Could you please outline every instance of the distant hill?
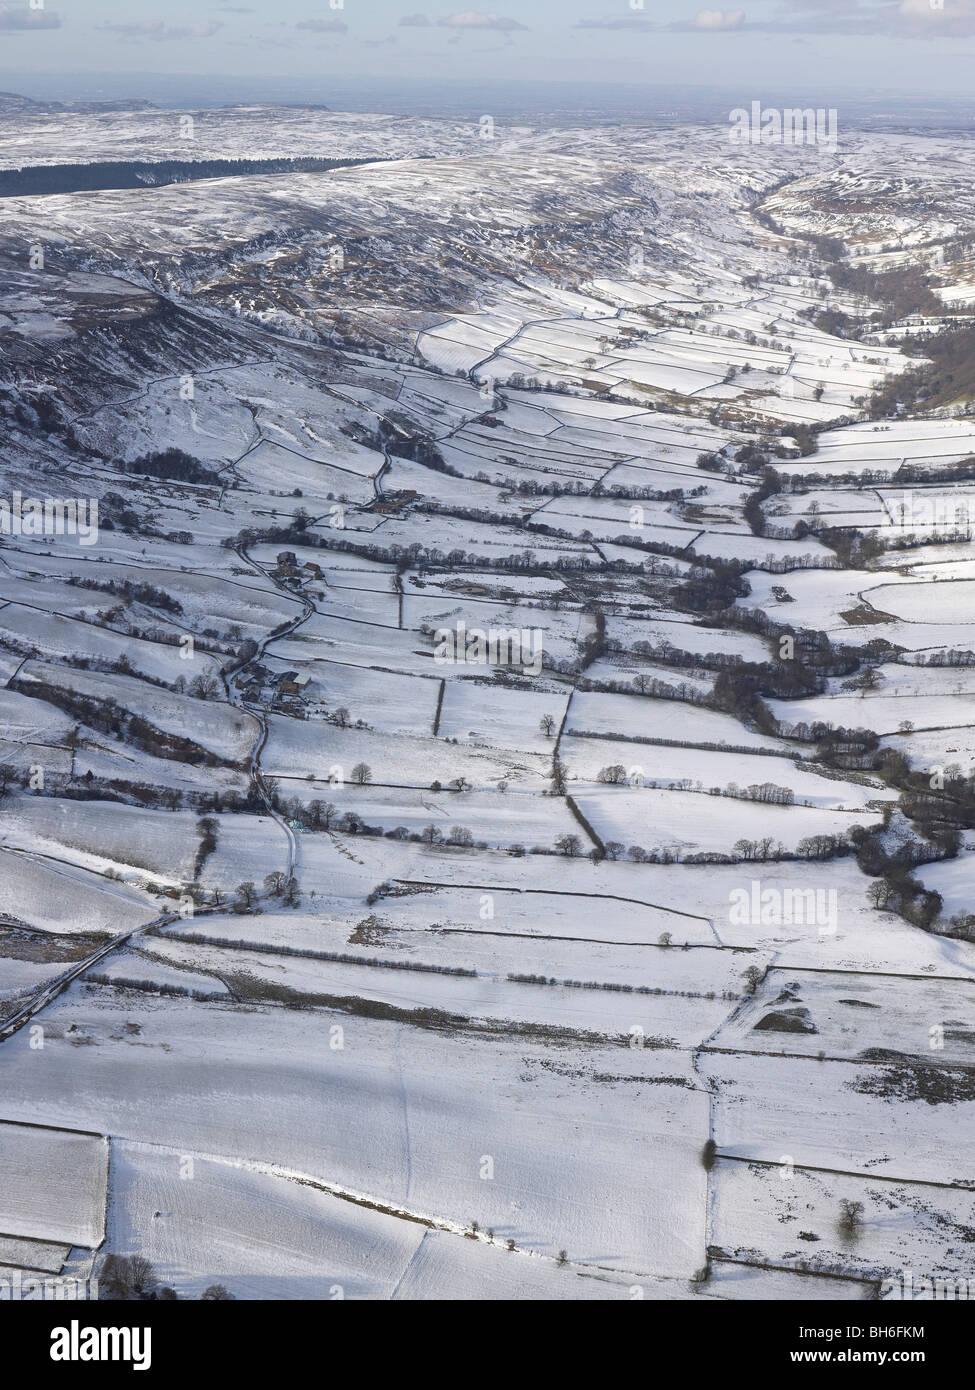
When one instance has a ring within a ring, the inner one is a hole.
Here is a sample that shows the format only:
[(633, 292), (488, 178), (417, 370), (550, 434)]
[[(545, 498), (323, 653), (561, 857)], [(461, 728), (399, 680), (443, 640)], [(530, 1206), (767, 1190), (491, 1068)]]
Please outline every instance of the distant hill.
[(369, 159), (336, 159), (312, 156), (294, 158), (201, 160), (197, 161), (165, 160), (139, 163), (130, 161), (96, 161), (79, 164), (28, 166), (18, 169), (0, 170), (0, 198), (11, 196), (28, 196), (156, 187), (198, 180), (259, 175), (322, 172), (374, 162)]
[(157, 109), (154, 103), (144, 99), (132, 98), (122, 98), (113, 100), (65, 102), (55, 101), (38, 101), (16, 93), (0, 92), (0, 116), (15, 114), (39, 114), (65, 112), (95, 113), (100, 112), (153, 110)]

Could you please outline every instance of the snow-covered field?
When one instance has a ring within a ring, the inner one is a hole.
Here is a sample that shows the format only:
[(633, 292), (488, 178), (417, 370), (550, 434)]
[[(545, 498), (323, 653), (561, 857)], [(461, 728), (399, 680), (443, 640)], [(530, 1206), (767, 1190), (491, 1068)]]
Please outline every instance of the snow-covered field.
[(100, 1245), (104, 1231), (108, 1161), (108, 1143), (101, 1135), (25, 1124), (0, 1123), (0, 1147), (4, 1176), (3, 1191), (0, 1200), (0, 1219), (5, 1235), (91, 1247)]
[[(936, 240), (975, 232), (969, 197), (948, 198), (972, 158), (964, 137), (861, 132), (826, 162), (814, 150), (729, 147), (707, 127), (506, 126), (494, 142), (456, 121), (233, 106), (197, 114), (199, 159), (330, 153), (368, 165), (45, 196), (5, 198), (0, 245), (0, 475), (3, 497), (71, 490), (98, 500), (102, 529), (90, 548), (70, 534), (0, 534), (0, 1160), (0, 1265), (59, 1270), (71, 1251), (144, 1256), (182, 1299), (218, 1283), (244, 1299), (861, 1299), (891, 1269), (965, 1274), (972, 1224), (970, 1156), (975, 1132), (975, 948), (971, 887), (975, 695), (975, 562), (969, 533), (895, 526), (903, 469), (918, 500), (965, 500), (975, 436), (965, 402), (925, 418), (869, 419), (863, 398), (924, 361), (827, 272), (822, 243), (776, 230), (849, 238), (848, 197), (877, 234), (863, 267)], [(0, 166), (186, 157), (167, 112), (0, 115)], [(862, 1203), (859, 1239), (844, 1238), (842, 1203)], [(964, 302), (962, 265), (942, 298)]]

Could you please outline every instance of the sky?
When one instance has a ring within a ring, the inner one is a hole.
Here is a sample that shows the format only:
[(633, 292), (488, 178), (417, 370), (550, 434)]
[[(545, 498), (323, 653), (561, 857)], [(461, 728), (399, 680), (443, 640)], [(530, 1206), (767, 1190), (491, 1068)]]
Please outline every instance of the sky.
[(137, 75), (192, 75), (234, 80), (234, 100), (247, 100), (248, 79), (292, 78), (305, 101), (311, 87), (327, 103), (330, 83), (356, 81), (401, 83), (565, 81), (607, 84), (684, 84), (740, 90), (742, 102), (761, 97), (770, 83), (778, 93), (821, 94), (825, 105), (837, 89), (895, 94), (969, 94), (975, 46), (975, 0), (744, 0), (727, 8), (703, 8), (692, 0), (498, 0), (499, 9), (463, 9), (416, 0), (254, 0), (231, 3), (203, 0), (0, 0), (0, 75), (7, 90), (30, 91), (30, 75), (104, 74), (133, 80), (131, 95), (139, 95)]

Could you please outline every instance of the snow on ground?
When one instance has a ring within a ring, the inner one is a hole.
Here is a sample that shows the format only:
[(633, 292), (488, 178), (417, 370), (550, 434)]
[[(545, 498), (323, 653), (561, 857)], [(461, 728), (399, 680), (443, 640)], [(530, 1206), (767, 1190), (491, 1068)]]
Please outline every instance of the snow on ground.
[[(779, 1164), (791, 1157), (796, 1167), (817, 1167), (889, 1179), (934, 1181), (960, 1185), (970, 1184), (969, 1137), (975, 1100), (969, 1098), (968, 1070), (950, 1073), (943, 1103), (927, 1100), (916, 1085), (902, 1083), (899, 1063), (802, 1060), (789, 1055), (703, 1054), (698, 1064), (716, 1091), (714, 1135), (721, 1154)], [(823, 1125), (824, 1114), (836, 1119), (838, 1124)], [(935, 1076), (931, 1095), (938, 1094)]]
[(570, 735), (562, 740), (561, 750), (571, 778), (594, 783), (607, 768), (623, 767), (626, 781), (636, 786), (689, 787), (694, 790), (708, 792), (715, 788), (725, 793), (767, 783), (792, 792), (798, 804), (838, 809), (860, 809), (871, 801), (896, 799), (892, 791), (879, 782), (872, 785), (823, 776), (786, 758), (754, 753), (734, 753), (657, 744), (641, 748), (628, 741), (578, 738)]
[(853, 1059), (879, 1051), (946, 1065), (970, 1066), (975, 1059), (975, 979), (930, 979), (893, 976), (795, 971), (776, 967), (768, 971), (758, 991), (712, 1039), (713, 1045), (744, 1051), (775, 1051), (807, 1056), (820, 1053)]
[[(409, 1027), (356, 1013), (305, 1012), (260, 1005), (241, 1014), (225, 1006), (74, 986), (48, 1012), (49, 1045), (34, 1054), (22, 1032), (8, 1042), (4, 1110), (9, 1119), (29, 1112), (38, 1120), (51, 1111), (102, 1125), (115, 1135), (177, 1149), (280, 1164), (386, 1203), (468, 1224), (472, 1220), (525, 1248), (630, 1272), (689, 1277), (700, 1259), (705, 1171), (697, 1160), (699, 1124), (706, 1123), (707, 1100), (680, 1054), (648, 1048), (587, 1046), (561, 1050), (555, 1070), (546, 1044), (526, 1038), (481, 1040), (460, 1033)], [(642, 1153), (639, 1165), (619, 1163), (619, 1145)], [(235, 1099), (243, 1084), (254, 1101), (243, 1113)], [(482, 1179), (484, 1155), (493, 1159), (494, 1180)], [(329, 1046), (336, 1025), (343, 1029), (344, 1047)], [(70, 1030), (89, 1042), (72, 1048)], [(535, 1180), (541, 1164), (548, 1177), (543, 1188)], [(221, 1088), (212, 1087), (215, 1067), (220, 1068)]]
[[(0, 843), (6, 848), (34, 853), (71, 866), (104, 874), (107, 870), (121, 871), (131, 882), (156, 882), (181, 886), (194, 880), (193, 866), (200, 838), (192, 811), (156, 811), (109, 801), (93, 802), (22, 796), (6, 799), (0, 806)], [(204, 884), (229, 889), (248, 876), (257, 877), (280, 867), (285, 855), (285, 833), (268, 816), (241, 818), (218, 818), (218, 846), (205, 865)]]
[[(899, 469), (937, 469), (975, 453), (970, 419), (858, 420), (860, 396), (910, 364), (901, 348), (817, 329), (823, 266), (752, 216), (763, 195), (787, 227), (840, 234), (851, 189), (885, 263), (944, 233), (938, 198), (956, 184), (964, 141), (866, 133), (826, 162), (813, 150), (744, 149), (732, 160), (712, 129), (503, 129), (493, 143), (452, 122), (230, 107), (197, 115), (199, 155), (318, 152), (383, 158), (370, 166), (46, 197), (43, 233), (31, 198), (6, 201), (3, 337), (44, 386), (15, 399), (0, 464), (8, 493), (64, 471), (112, 518), (91, 552), (70, 536), (3, 538), (0, 584), (0, 995), (37, 1008), (44, 1049), (24, 1026), (4, 1039), (0, 1131), (30, 1136), (13, 1169), (50, 1178), (9, 1188), (0, 1259), (55, 1265), (72, 1245), (98, 1244), (110, 1145), (107, 1250), (144, 1254), (183, 1296), (222, 1282), (240, 1298), (667, 1298), (862, 1298), (867, 1279), (895, 1265), (959, 1271), (970, 1239), (974, 945), (876, 909), (846, 835), (876, 825), (895, 792), (875, 771), (826, 773), (810, 729), (819, 720), (871, 729), (923, 768), (973, 763), (969, 539), (932, 532), (893, 550)], [(0, 120), (0, 161), (175, 157), (171, 120), (152, 112)], [(730, 689), (752, 663), (762, 688), (777, 686), (778, 633), (764, 624), (825, 633), (848, 651), (813, 697), (768, 699), (783, 736), (763, 734)], [(457, 623), (540, 632), (547, 664), (538, 676), (434, 659), (433, 628)], [(888, 548), (866, 568), (844, 567), (816, 533), (831, 524), (869, 527)], [(968, 836), (957, 857), (916, 869), (953, 912), (967, 912)], [(210, 470), (201, 481), (155, 478), (118, 465), (173, 446)], [(787, 487), (763, 505), (770, 536), (753, 535), (745, 510), (768, 452)], [(207, 902), (158, 931), (140, 932), (197, 878)], [(844, 1245), (836, 1225), (842, 1199), (864, 1202), (863, 1239)], [(742, 598), (727, 612), (712, 580), (741, 571)], [(709, 793), (767, 784), (786, 805)], [(20, 254), (39, 235), (52, 256), (42, 276)], [(876, 689), (843, 688), (868, 656)], [(864, 305), (833, 289), (828, 306), (859, 317)], [(263, 893), (251, 911), (232, 898), (246, 881)], [(61, 992), (43, 992), (76, 961), (81, 975)], [(800, 425), (825, 425), (811, 454)], [(211, 674), (209, 700), (183, 688)], [(70, 1125), (108, 1138), (61, 1138)]]
[(634, 740), (635, 755), (641, 741), (694, 745), (772, 750), (786, 746), (781, 739), (752, 732), (724, 713), (683, 703), (625, 695), (609, 695), (599, 692), (578, 692), (573, 696), (566, 725), (566, 733), (615, 735)]
[[(971, 1273), (970, 1247), (975, 1205), (973, 1193), (946, 1188), (924, 1187), (868, 1176), (833, 1175), (800, 1167), (774, 1167), (722, 1160), (716, 1167), (712, 1230), (714, 1243), (733, 1257), (800, 1269), (854, 1272), (871, 1282), (913, 1270), (917, 1279), (942, 1277), (967, 1279)], [(854, 1238), (841, 1227), (841, 1204), (845, 1201), (862, 1203), (862, 1225)]]
[[(189, 740), (227, 764), (241, 764), (247, 759), (257, 739), (258, 725), (252, 715), (232, 708), (223, 702), (201, 700), (154, 685), (147, 685), (130, 676), (84, 671), (39, 661), (30, 661), (22, 668), (18, 679), (28, 693), (43, 687), (50, 687), (97, 702), (111, 699), (164, 734)], [(182, 663), (192, 678), (197, 673), (194, 662)]]
[[(143, 895), (122, 884), (109, 883), (95, 874), (60, 862), (56, 858), (6, 851), (2, 852), (2, 872), (0, 876), (0, 913), (6, 919), (24, 923), (35, 929), (57, 933), (88, 932), (118, 932), (152, 919), (155, 914)], [(5, 812), (0, 809), (0, 826), (6, 821)]]
[(648, 850), (672, 850), (681, 853), (730, 853), (737, 841), (770, 837), (787, 851), (794, 851), (801, 840), (818, 835), (843, 835), (856, 825), (867, 826), (880, 823), (879, 812), (834, 810), (819, 806), (781, 805), (741, 800), (735, 800), (733, 819), (729, 817), (726, 799), (694, 792), (623, 785), (572, 789), (573, 799), (604, 842), (617, 841), (626, 846), (637, 844)]
[(100, 1245), (104, 1231), (108, 1146), (102, 1135), (32, 1125), (0, 1122), (0, 1152), (4, 1174), (3, 1190), (0, 1199), (0, 1225), (7, 1235), (92, 1247)]
[[(447, 733), (439, 740), (328, 725), (270, 716), (271, 735), (262, 760), (266, 772), (289, 782), (288, 791), (303, 797), (330, 797), (328, 779), (340, 768), (347, 779), (355, 766), (365, 762), (374, 783), (426, 787), (436, 780), (444, 786), (461, 776), (473, 787), (483, 789), (506, 780), (513, 788), (541, 790), (550, 769), (543, 750), (532, 752), (487, 748), (479, 745), (447, 743)], [(463, 801), (456, 803), (460, 814)]]

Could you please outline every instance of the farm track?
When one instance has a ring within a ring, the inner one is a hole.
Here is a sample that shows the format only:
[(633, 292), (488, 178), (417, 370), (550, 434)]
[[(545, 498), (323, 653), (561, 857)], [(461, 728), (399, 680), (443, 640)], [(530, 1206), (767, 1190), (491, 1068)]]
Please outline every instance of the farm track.
[[(316, 609), (311, 599), (302, 594), (303, 612), (283, 628), (267, 634), (258, 644), (255, 653), (247, 661), (238, 663), (223, 674), (223, 680), (229, 702), (247, 710), (260, 722), (261, 734), (250, 758), (250, 774), (265, 805), (268, 814), (281, 828), (287, 838), (288, 848), (287, 884), (294, 883), (297, 870), (298, 854), (297, 836), (286, 820), (276, 809), (266, 786), (261, 768), (261, 757), (269, 735), (269, 729), (266, 713), (244, 705), (241, 697), (236, 697), (229, 679), (263, 656), (271, 643), (291, 635), (314, 615)], [(275, 584), (276, 588), (290, 597), (295, 597), (290, 591), (280, 584), (242, 549), (238, 547), (237, 554), (258, 572)]]
[(137, 936), (153, 927), (165, 925), (177, 919), (178, 914), (161, 914), (140, 927), (133, 928), (111, 939), (62, 975), (42, 988), (0, 1027), (0, 1044), (12, 1036), (62, 993), (76, 979), (116, 949), (129, 943)]

